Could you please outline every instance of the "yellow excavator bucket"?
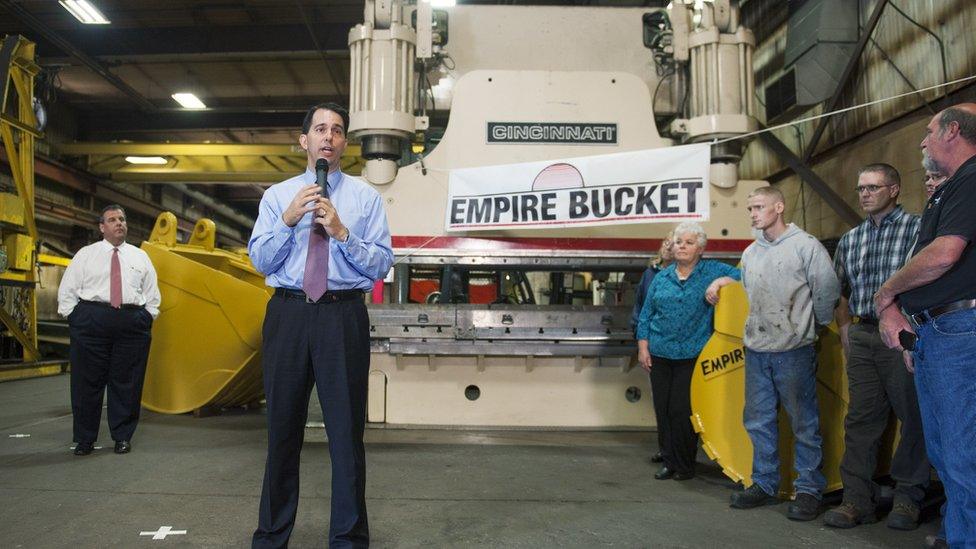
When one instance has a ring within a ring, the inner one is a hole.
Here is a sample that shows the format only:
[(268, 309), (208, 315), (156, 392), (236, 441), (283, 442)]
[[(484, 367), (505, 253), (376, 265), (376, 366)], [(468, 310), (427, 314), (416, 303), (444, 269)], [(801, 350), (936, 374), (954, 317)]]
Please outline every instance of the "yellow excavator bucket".
[(245, 251), (230, 252), (215, 247), (215, 224), (210, 220), (202, 218), (196, 225), (186, 244), (177, 243), (177, 219), (172, 213), (164, 212), (158, 217), (150, 238), (140, 246), (149, 256), (157, 272), (162, 300), (160, 314), (153, 325), (151, 346), (142, 399), (143, 406), (152, 411), (175, 414), (205, 409), (244, 405), (258, 402), (263, 396), (261, 361), (261, 329), (271, 290), (265, 286), (264, 277), (252, 267)]
[[(742, 339), (745, 321), (749, 308), (745, 291), (740, 282), (723, 287), (715, 312), (715, 331), (698, 358), (691, 386), (692, 421), (702, 440), (703, 447), (708, 456), (718, 462), (727, 477), (751, 485), (752, 445), (743, 424), (745, 372), (745, 357)], [(848, 385), (842, 346), (836, 326), (832, 323), (820, 336), (816, 345), (817, 359), (817, 394), (820, 411), (820, 428), (823, 441), (823, 472), (827, 480), (827, 492), (842, 488), (839, 469), (844, 450), (844, 424), (848, 403)], [(784, 496), (790, 495), (795, 474), (793, 467), (793, 440), (788, 417), (781, 410), (779, 420), (780, 432), (779, 456), (781, 468), (780, 493)], [(888, 470), (894, 439), (895, 426), (893, 421), (883, 441), (878, 475)]]

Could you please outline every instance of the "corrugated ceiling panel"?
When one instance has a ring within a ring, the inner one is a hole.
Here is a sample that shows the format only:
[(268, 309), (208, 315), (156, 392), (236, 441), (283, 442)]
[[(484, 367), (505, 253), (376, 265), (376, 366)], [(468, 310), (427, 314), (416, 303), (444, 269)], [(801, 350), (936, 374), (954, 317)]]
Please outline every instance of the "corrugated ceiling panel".
[[(910, 91), (911, 87), (906, 79), (916, 88), (928, 87), (941, 81), (942, 73), (941, 61), (937, 40), (910, 22), (888, 5), (861, 59), (862, 63), (850, 92), (841, 99), (839, 108), (864, 103)], [(927, 27), (942, 39), (946, 50), (948, 81), (976, 74), (976, 42), (972, 38), (972, 30), (976, 25), (976, 3), (969, 0), (891, 0), (893, 4), (914, 20)], [(821, 141), (820, 149), (853, 138), (925, 104), (918, 96), (910, 96), (852, 111), (832, 118)], [(757, 48), (756, 57), (757, 96), (761, 103), (763, 86), (782, 75), (782, 54), (785, 25)], [(740, 167), (741, 178), (763, 178), (782, 169), (784, 165), (761, 145), (750, 145)], [(806, 145), (816, 126), (815, 121), (776, 131), (777, 135), (796, 152), (799, 141)], [(862, 25), (870, 15), (878, 0), (861, 0)], [(802, 118), (816, 114), (822, 109), (818, 106), (796, 117)], [(930, 91), (923, 96), (930, 101), (938, 96), (937, 91)]]

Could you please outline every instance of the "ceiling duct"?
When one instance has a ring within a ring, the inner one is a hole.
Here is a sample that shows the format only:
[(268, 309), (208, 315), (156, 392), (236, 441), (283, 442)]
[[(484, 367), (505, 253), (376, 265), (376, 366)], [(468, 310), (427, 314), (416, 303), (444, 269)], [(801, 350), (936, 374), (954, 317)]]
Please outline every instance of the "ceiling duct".
[(858, 3), (847, 0), (791, 0), (789, 4), (790, 12), (784, 56), (784, 74), (765, 87), (767, 121), (776, 121), (794, 114), (798, 108), (817, 104), (828, 99), (832, 96), (857, 45), (858, 39)]

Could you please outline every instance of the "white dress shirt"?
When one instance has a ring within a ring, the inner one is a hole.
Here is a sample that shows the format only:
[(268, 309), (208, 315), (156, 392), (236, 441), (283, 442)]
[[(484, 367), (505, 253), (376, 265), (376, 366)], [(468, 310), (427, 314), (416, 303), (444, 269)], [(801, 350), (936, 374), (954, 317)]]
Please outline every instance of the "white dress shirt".
[[(106, 239), (87, 246), (78, 251), (65, 271), (59, 287), (58, 296), (58, 313), (64, 317), (69, 316), (80, 300), (110, 303), (111, 263), (114, 247)], [(123, 242), (118, 248), (118, 252), (122, 278), (122, 303), (140, 306), (144, 306), (154, 319), (158, 316), (161, 297), (157, 283), (157, 275), (147, 254), (139, 248)]]

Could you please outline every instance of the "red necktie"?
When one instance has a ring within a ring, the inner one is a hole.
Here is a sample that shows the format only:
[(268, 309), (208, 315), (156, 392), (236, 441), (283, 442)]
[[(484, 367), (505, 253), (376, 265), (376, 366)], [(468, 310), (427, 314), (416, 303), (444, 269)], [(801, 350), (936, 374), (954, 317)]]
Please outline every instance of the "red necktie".
[(328, 235), (323, 227), (313, 221), (312, 227), (310, 228), (307, 255), (302, 287), (307, 297), (313, 301), (318, 301), (327, 290), (327, 283), (330, 247)]
[(110, 282), (110, 305), (115, 308), (120, 308), (122, 303), (122, 284), (121, 269), (118, 254), (118, 249), (114, 247), (111, 261)]

